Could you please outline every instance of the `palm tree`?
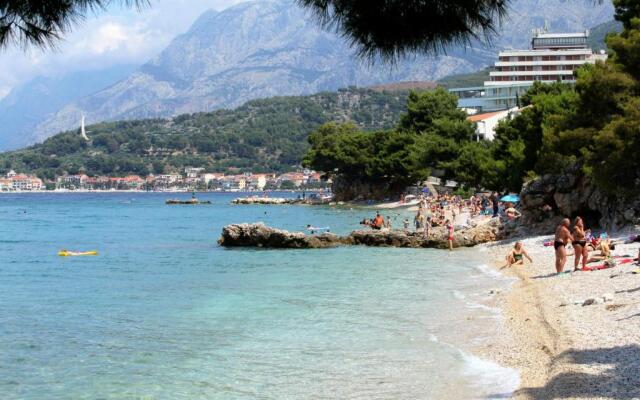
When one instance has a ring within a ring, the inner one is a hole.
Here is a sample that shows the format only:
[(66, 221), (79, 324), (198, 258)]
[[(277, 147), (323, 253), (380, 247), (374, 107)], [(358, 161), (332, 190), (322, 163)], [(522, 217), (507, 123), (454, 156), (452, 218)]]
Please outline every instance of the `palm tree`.
[(0, 0), (0, 49), (14, 43), (25, 47), (31, 45), (42, 47), (52, 46), (70, 29), (85, 18), (89, 12), (103, 10), (114, 1), (126, 6), (135, 6), (139, 8), (149, 4), (149, 0)]

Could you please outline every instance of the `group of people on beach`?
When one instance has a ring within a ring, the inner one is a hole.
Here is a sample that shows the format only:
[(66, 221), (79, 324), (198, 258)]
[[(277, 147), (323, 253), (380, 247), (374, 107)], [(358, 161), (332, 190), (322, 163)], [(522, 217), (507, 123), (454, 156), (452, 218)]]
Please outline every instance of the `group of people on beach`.
[[(616, 262), (612, 255), (612, 251), (615, 250), (615, 245), (605, 232), (597, 236), (592, 234), (591, 230), (585, 228), (584, 220), (578, 216), (572, 224), (570, 218), (564, 218), (556, 228), (553, 242), (545, 243), (545, 245), (553, 245), (555, 253), (555, 269), (557, 274), (563, 273), (569, 256), (574, 256), (574, 266), (573, 271), (588, 270), (587, 264), (599, 261), (604, 261), (605, 265), (609, 263), (614, 266)], [(506, 256), (506, 263), (503, 267), (509, 267), (523, 264), (525, 258), (532, 262), (533, 261), (526, 251), (522, 242), (516, 242), (514, 246)], [(573, 252), (569, 252), (566, 247), (570, 245), (573, 247)], [(640, 252), (639, 258), (634, 259), (640, 262)]]
[[(605, 232), (597, 237), (592, 235), (591, 231), (585, 228), (584, 221), (580, 216), (576, 217), (572, 226), (569, 218), (564, 218), (556, 229), (553, 244), (555, 250), (556, 260), (555, 266), (557, 274), (563, 272), (568, 258), (571, 254), (567, 253), (567, 246), (571, 244), (574, 251), (574, 271), (585, 269), (588, 263), (596, 261), (608, 261), (612, 256), (611, 251), (615, 250), (615, 246)], [(590, 256), (589, 253), (599, 251), (599, 254)]]

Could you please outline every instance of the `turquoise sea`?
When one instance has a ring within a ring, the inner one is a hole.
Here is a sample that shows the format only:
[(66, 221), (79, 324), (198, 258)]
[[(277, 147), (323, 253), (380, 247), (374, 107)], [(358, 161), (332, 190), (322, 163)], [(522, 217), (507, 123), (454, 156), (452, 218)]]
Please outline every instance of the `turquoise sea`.
[[(213, 201), (212, 206), (166, 206), (163, 200), (184, 195), (145, 193), (0, 194), (0, 399), (453, 399), (505, 397), (519, 385), (517, 373), (472, 355), (473, 347), (499, 333), (500, 314), (485, 303), (489, 290), (511, 284), (484, 265), (490, 262), (479, 249), (449, 252), (437, 250), (349, 247), (319, 250), (222, 249), (216, 245), (223, 224), (260, 221), (289, 230), (303, 230), (306, 224), (329, 227), (342, 234), (358, 227), (358, 221), (373, 214), (372, 209), (295, 206), (233, 206), (228, 203), (239, 194), (200, 194), (199, 198)], [(99, 250), (99, 256), (68, 258), (56, 256), (61, 248), (72, 250)]]

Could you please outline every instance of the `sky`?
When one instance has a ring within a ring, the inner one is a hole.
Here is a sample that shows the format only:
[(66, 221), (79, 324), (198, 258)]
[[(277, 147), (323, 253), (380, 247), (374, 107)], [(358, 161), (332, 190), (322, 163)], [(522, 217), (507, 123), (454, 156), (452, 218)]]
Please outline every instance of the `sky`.
[(0, 98), (6, 96), (12, 88), (37, 76), (57, 76), (78, 70), (99, 69), (121, 64), (142, 64), (161, 51), (175, 36), (186, 31), (199, 15), (209, 9), (221, 10), (246, 0), (151, 0), (151, 6), (140, 10), (113, 5), (105, 11), (90, 15), (70, 32), (55, 48), (42, 50), (33, 48), (23, 49), (15, 46), (0, 50)]

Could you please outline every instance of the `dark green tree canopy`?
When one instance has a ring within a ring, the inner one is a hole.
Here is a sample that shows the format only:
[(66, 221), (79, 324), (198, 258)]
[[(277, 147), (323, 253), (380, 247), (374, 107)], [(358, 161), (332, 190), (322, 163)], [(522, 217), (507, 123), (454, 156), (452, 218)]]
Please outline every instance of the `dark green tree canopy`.
[(118, 2), (124, 5), (141, 7), (149, 4), (149, 0), (6, 0), (0, 0), (0, 48), (5, 47), (11, 43), (17, 43), (24, 46), (31, 45), (42, 47), (55, 44), (61, 37), (75, 25), (86, 17), (88, 13), (103, 10), (112, 3)]
[[(506, 10), (509, 0), (297, 0), (298, 4), (310, 10), (324, 26), (337, 30), (355, 46), (363, 56), (381, 56), (386, 59), (393, 59), (408, 53), (432, 53), (449, 45), (469, 42), (472, 38), (492, 34)], [(135, 5), (139, 7), (149, 4), (149, 0), (0, 0), (0, 47), (16, 42), (25, 45), (47, 46), (53, 44), (90, 12), (103, 9), (115, 1), (128, 6)]]
[(370, 57), (380, 56), (386, 59), (393, 59), (408, 53), (433, 53), (449, 45), (464, 43), (479, 36), (493, 34), (500, 19), (505, 13), (509, 0), (298, 0), (299, 4), (311, 10), (325, 27), (332, 28), (339, 32), (358, 48), (360, 55)]

